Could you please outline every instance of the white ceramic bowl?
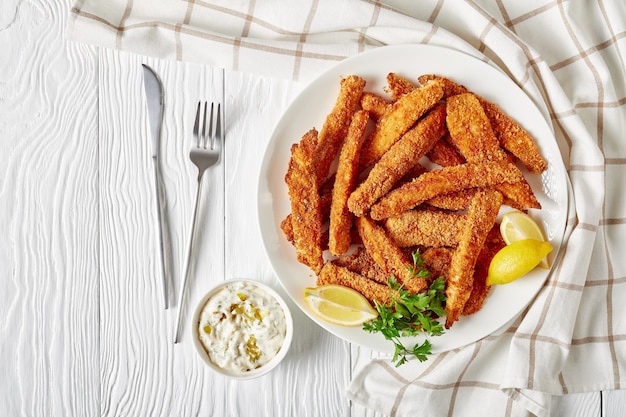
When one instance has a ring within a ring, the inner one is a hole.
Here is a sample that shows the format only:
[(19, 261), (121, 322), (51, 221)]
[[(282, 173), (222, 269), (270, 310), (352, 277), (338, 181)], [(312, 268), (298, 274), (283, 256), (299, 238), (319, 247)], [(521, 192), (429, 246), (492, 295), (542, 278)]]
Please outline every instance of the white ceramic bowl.
[[(240, 379), (252, 379), (266, 374), (275, 368), (287, 354), (293, 337), (293, 320), (289, 309), (283, 298), (272, 289), (263, 283), (249, 279), (230, 279), (222, 282), (212, 288), (199, 302), (195, 310), (191, 324), (192, 336), (194, 345), (201, 359), (213, 370), (218, 373), (231, 378)], [(255, 369), (247, 371), (232, 371), (219, 366), (211, 359), (199, 335), (200, 330), (199, 328), (202, 311), (209, 300), (225, 287), (236, 283), (246, 283), (257, 287), (264, 291), (278, 303), (284, 315), (286, 332), (281, 348), (272, 359)]]

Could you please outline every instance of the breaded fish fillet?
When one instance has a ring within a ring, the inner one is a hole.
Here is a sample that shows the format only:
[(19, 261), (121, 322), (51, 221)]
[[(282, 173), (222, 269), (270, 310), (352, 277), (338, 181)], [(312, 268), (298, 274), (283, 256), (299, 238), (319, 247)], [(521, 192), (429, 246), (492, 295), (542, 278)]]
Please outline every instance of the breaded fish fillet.
[(376, 301), (382, 304), (388, 304), (392, 301), (390, 296), (393, 292), (386, 284), (382, 284), (371, 280), (363, 276), (344, 267), (336, 265), (328, 261), (323, 267), (318, 275), (316, 284), (319, 285), (333, 284), (340, 285), (351, 288), (362, 294), (373, 306)]
[(371, 119), (377, 120), (383, 117), (392, 107), (392, 103), (383, 98), (376, 94), (369, 92), (363, 92), (361, 99), (361, 106), (363, 110), (368, 111)]
[(502, 147), (506, 149), (518, 158), (523, 165), (532, 173), (537, 174), (544, 172), (547, 168), (547, 163), (541, 155), (537, 146), (533, 138), (521, 126), (505, 113), (495, 104), (481, 98), (481, 103), (486, 114), (490, 121), (495, 134), (497, 136)]
[(481, 309), (492, 288), (486, 284), (489, 266), (494, 255), (506, 245), (500, 234), (499, 227), (494, 227), (490, 232), (484, 245), (478, 257), (474, 270), (472, 291), (467, 301), (464, 306), (462, 315), (470, 315), (475, 313)]
[(384, 226), (390, 238), (400, 247), (424, 246), (431, 247), (453, 247), (457, 245), (457, 236), (459, 228), (463, 221), (463, 215), (448, 212), (429, 210), (416, 209), (409, 210), (399, 215), (386, 219)]
[(369, 118), (368, 112), (362, 110), (355, 113), (341, 149), (332, 195), (329, 230), (329, 249), (330, 253), (337, 256), (346, 252), (351, 246), (350, 230), (352, 226), (353, 215), (348, 209), (347, 202), (354, 189), (358, 174), (360, 152)]
[[(483, 97), (476, 95), (491, 123), (492, 128), (502, 147), (515, 155), (530, 172), (538, 175), (547, 169), (547, 165), (540, 153), (534, 140), (521, 126), (505, 113), (494, 103), (492, 103)], [(466, 88), (447, 78), (431, 74), (418, 77), (419, 83), (424, 83), (435, 79), (441, 81), (444, 89), (444, 98), (469, 92)]]
[(426, 248), (422, 253), (422, 258), (426, 267), (431, 273), (431, 278), (443, 277), (447, 279), (450, 264), (452, 256), (453, 248), (439, 247)]
[[(467, 161), (476, 163), (488, 160), (493, 161), (508, 160), (508, 155), (500, 146), (500, 142), (496, 136), (478, 98), (473, 93), (465, 93), (450, 97), (447, 101), (447, 116), (446, 121), (450, 134), (450, 141)], [(540, 204), (536, 198), (529, 184), (523, 179), (515, 183), (496, 187), (506, 197), (514, 201), (519, 207), (534, 208), (541, 208)]]
[(446, 99), (452, 96), (469, 92), (469, 90), (463, 86), (455, 82), (448, 78), (441, 76), (433, 74), (424, 74), (420, 76), (419, 75), (418, 80), (420, 84), (424, 84), (430, 81), (436, 80), (442, 83), (444, 94), (444, 98)]
[(490, 123), (478, 99), (471, 92), (450, 97), (447, 101), (447, 116), (446, 120), (450, 134), (449, 139), (450, 143), (455, 146), (468, 162), (476, 162), (488, 160), (494, 161), (506, 159), (506, 155), (503, 149), (499, 146), (499, 142), (493, 131)]
[(331, 261), (336, 265), (347, 268), (349, 270), (376, 282), (386, 285), (389, 279), (389, 277), (378, 265), (365, 249), (362, 246), (355, 249), (353, 253), (341, 256)]
[(441, 209), (455, 211), (467, 209), (476, 191), (474, 188), (470, 188), (459, 191), (442, 195), (429, 199), (425, 203), (433, 207)]
[(378, 120), (373, 132), (369, 135), (363, 147), (361, 167), (369, 167), (379, 160), (382, 155), (423, 115), (429, 110), (440, 100), (443, 95), (442, 88), (438, 82), (433, 81), (406, 94), (393, 103), (391, 110)]
[(446, 139), (450, 134), (446, 134), (442, 139), (438, 141), (426, 155), (432, 162), (441, 166), (441, 167), (457, 165), (467, 162), (458, 152), (455, 147), (450, 144)]
[(389, 91), (391, 94), (394, 101), (398, 100), (402, 96), (409, 93), (417, 87), (407, 79), (403, 77), (396, 73), (390, 72), (386, 77), (387, 82)]
[(366, 216), (355, 218), (356, 225), (364, 245), (366, 249), (374, 260), (387, 275), (393, 275), (400, 284), (404, 285), (404, 288), (415, 293), (419, 292), (427, 288), (427, 283), (425, 279), (421, 277), (414, 277), (407, 267), (412, 266), (412, 262), (409, 258), (392, 240), (386, 233), (384, 229)]
[(426, 154), (432, 147), (446, 132), (445, 121), (446, 113), (444, 105), (440, 105), (431, 111), (390, 148), (373, 167), (365, 180), (356, 189), (349, 198), (348, 205), (351, 212), (358, 216), (364, 215), (375, 202), (393, 188), (398, 181), (414, 167), (418, 164), (420, 158)]
[(308, 266), (317, 274), (320, 270), (324, 263), (321, 243), (322, 235), (322, 219), (318, 187), (314, 165), (314, 157), (317, 141), (317, 132), (314, 128), (306, 133), (298, 144), (294, 144), (291, 149), (291, 157), (285, 179), (288, 189), (291, 205), (291, 218), (293, 234), (293, 243), (295, 247), (298, 261)]
[(470, 163), (447, 167), (425, 173), (410, 182), (391, 191), (372, 206), (370, 213), (373, 220), (382, 220), (402, 213), (428, 200), (441, 195), (459, 191), (469, 188), (482, 187), (488, 187), (503, 183), (519, 182), (523, 177), (518, 168), (506, 161), (497, 161), (474, 164)]
[(315, 158), (315, 165), (319, 185), (325, 180), (329, 173), (330, 168), (340, 149), (342, 143), (347, 133), (352, 117), (358, 106), (366, 83), (364, 79), (355, 75), (351, 75), (341, 79), (340, 91), (334, 106), (330, 113), (327, 116), (319, 133), (318, 142)]
[(471, 293), (473, 286), (474, 267), (490, 232), (494, 226), (502, 200), (502, 194), (492, 189), (481, 189), (475, 195), (465, 217), (465, 221), (458, 235), (459, 243), (453, 253), (448, 274), (446, 290), (446, 310), (447, 314), (446, 321), (446, 328), (450, 328), (459, 318)]
[[(322, 218), (323, 219), (329, 218), (332, 200), (332, 193), (334, 182), (334, 176), (331, 176), (323, 183), (319, 190), (320, 200), (320, 207)], [(293, 230), (291, 213), (281, 222), (280, 226), (283, 233), (288, 241), (293, 244)], [(322, 242), (327, 241), (327, 239), (322, 239)]]

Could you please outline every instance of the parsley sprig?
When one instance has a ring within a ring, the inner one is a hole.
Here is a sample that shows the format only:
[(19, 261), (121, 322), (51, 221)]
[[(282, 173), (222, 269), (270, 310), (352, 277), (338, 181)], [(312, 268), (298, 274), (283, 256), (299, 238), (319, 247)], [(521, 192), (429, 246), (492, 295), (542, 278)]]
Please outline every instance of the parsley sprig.
[[(381, 304), (376, 302), (375, 307), (379, 314), (377, 318), (365, 323), (362, 328), (368, 332), (373, 333), (380, 332), (387, 340), (391, 340), (396, 347), (392, 361), (398, 367), (408, 361), (407, 355), (414, 355), (418, 360), (423, 361), (427, 360), (432, 348), (428, 338), (422, 343), (417, 343), (410, 349), (404, 346), (400, 338), (410, 336), (416, 336), (423, 333), (428, 337), (444, 334), (444, 325), (437, 319), (445, 314), (445, 283), (442, 277), (433, 280), (427, 291), (413, 293), (403, 288), (392, 275), (387, 282), (393, 294), (391, 304)], [(413, 265), (408, 267), (414, 277), (429, 278), (430, 273), (424, 266), (424, 262), (420, 252), (416, 250), (413, 254)]]

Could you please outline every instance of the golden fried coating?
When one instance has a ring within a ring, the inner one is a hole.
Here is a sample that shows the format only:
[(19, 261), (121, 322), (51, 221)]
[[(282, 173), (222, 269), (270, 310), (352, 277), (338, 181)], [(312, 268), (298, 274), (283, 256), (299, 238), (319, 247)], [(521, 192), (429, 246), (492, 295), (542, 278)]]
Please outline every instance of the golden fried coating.
[(457, 211), (460, 210), (466, 210), (469, 206), (470, 203), (476, 191), (473, 187), (459, 191), (442, 195), (429, 199), (425, 203), (433, 207), (445, 210)]
[(371, 280), (363, 276), (344, 267), (336, 265), (328, 261), (323, 267), (318, 275), (316, 284), (319, 286), (329, 284), (340, 285), (351, 288), (362, 294), (373, 306), (376, 301), (382, 304), (388, 304), (392, 301), (390, 296), (393, 292), (386, 284), (382, 284)]
[(432, 74), (425, 74), (418, 77), (419, 84), (424, 84), (430, 81), (436, 80), (442, 83), (444, 94), (444, 98), (446, 99), (452, 96), (469, 92), (467, 88), (445, 77)]
[[(541, 155), (533, 138), (516, 122), (505, 113), (495, 104), (490, 102), (483, 97), (477, 95), (477, 97), (491, 123), (492, 128), (502, 147), (515, 155), (530, 172), (538, 175), (547, 169), (547, 164)], [(435, 75), (429, 74), (418, 77), (419, 83), (424, 83), (435, 79), (441, 81), (444, 89), (444, 98), (469, 92), (465, 87), (460, 85), (449, 79)]]
[(454, 146), (450, 145), (446, 138), (450, 135), (446, 134), (444, 138), (437, 142), (430, 151), (426, 155), (432, 162), (443, 167), (448, 166), (458, 165), (466, 162), (464, 158), (460, 155)]
[(482, 249), (478, 257), (474, 270), (472, 290), (468, 299), (464, 306), (462, 315), (470, 315), (475, 313), (481, 309), (485, 301), (491, 290), (491, 286), (486, 284), (490, 262), (495, 254), (506, 245), (500, 234), (499, 227), (494, 226), (490, 232)]
[(533, 138), (520, 125), (507, 115), (496, 105), (482, 98), (481, 103), (486, 114), (489, 119), (495, 135), (497, 136), (502, 147), (506, 149), (518, 158), (523, 165), (532, 173), (537, 174), (544, 172), (547, 168), (547, 164), (541, 155), (537, 146)]
[(366, 83), (364, 79), (355, 75), (351, 75), (341, 79), (340, 91), (334, 107), (327, 116), (319, 133), (318, 144), (315, 157), (315, 164), (318, 181), (318, 186), (328, 176), (331, 165), (336, 156), (347, 133), (352, 117), (358, 106)]
[[(320, 208), (322, 219), (329, 218), (332, 200), (332, 193), (334, 181), (334, 176), (331, 176), (323, 183), (319, 190), (320, 200)], [(280, 223), (280, 228), (288, 241), (293, 244), (293, 234), (292, 219), (291, 213)], [(327, 242), (327, 239), (323, 238), (321, 242)]]
[(389, 72), (386, 78), (388, 86), (389, 92), (391, 93), (393, 101), (397, 101), (400, 97), (413, 91), (417, 87), (405, 78), (395, 73)]
[(487, 160), (502, 160), (506, 158), (504, 151), (499, 145), (499, 141), (493, 132), (491, 125), (479, 101), (471, 92), (450, 97), (447, 101), (447, 116), (446, 120), (450, 134), (449, 137), (450, 142), (457, 148), (462, 156), (466, 158), (468, 162), (477, 162)]
[(404, 288), (415, 293), (419, 292), (427, 288), (427, 283), (425, 279), (421, 277), (414, 277), (407, 267), (412, 266), (412, 262), (409, 258), (392, 240), (386, 233), (384, 229), (366, 216), (355, 218), (356, 225), (365, 247), (369, 254), (380, 267), (388, 276), (393, 275), (400, 284), (404, 285)]
[(447, 278), (449, 268), (452, 256), (453, 248), (439, 247), (426, 248), (422, 253), (422, 257), (425, 266), (430, 272), (433, 279), (440, 277)]
[(475, 265), (489, 233), (494, 226), (502, 200), (502, 196), (498, 191), (491, 189), (481, 189), (476, 193), (468, 210), (462, 227), (458, 235), (459, 243), (452, 255), (448, 275), (446, 290), (446, 328), (450, 328), (459, 318), (470, 295), (473, 287), (473, 278)]
[(494, 161), (496, 162), (470, 163), (447, 167), (437, 170), (426, 172), (409, 183), (403, 185), (391, 191), (371, 207), (370, 216), (375, 220), (382, 220), (399, 214), (437, 196), (476, 187), (490, 187), (498, 184), (519, 182), (523, 177), (518, 168), (505, 161)]
[[(478, 98), (470, 92), (449, 97), (447, 101), (447, 108), (448, 112), (446, 120), (450, 135), (450, 140), (468, 162), (479, 162), (487, 160), (493, 161), (508, 160), (508, 155), (500, 146), (499, 140), (495, 135), (488, 119)], [(519, 206), (529, 208), (540, 208), (540, 205), (528, 183), (523, 178), (516, 183), (503, 185), (495, 187), (503, 193), (505, 197), (514, 201)]]
[(291, 149), (291, 157), (285, 178), (288, 188), (291, 205), (291, 213), (293, 236), (293, 243), (295, 247), (298, 261), (310, 267), (317, 274), (323, 265), (323, 251), (321, 246), (322, 232), (322, 219), (316, 174), (314, 167), (314, 156), (317, 143), (317, 132), (314, 128), (304, 135), (299, 144), (294, 144)]
[(446, 114), (444, 105), (439, 105), (424, 117), (387, 151), (373, 167), (366, 179), (356, 189), (349, 198), (348, 205), (351, 212), (358, 216), (364, 215), (375, 202), (393, 188), (398, 181), (418, 164), (419, 160), (446, 132), (445, 121)]
[(400, 247), (426, 246), (431, 247), (453, 247), (457, 245), (457, 235), (459, 231), (459, 227), (463, 220), (463, 215), (449, 212), (429, 210), (414, 209), (406, 211), (400, 215), (388, 218), (383, 224), (390, 238)]
[(438, 82), (433, 81), (406, 94), (393, 103), (392, 109), (379, 119), (373, 132), (368, 136), (362, 150), (361, 162), (361, 167), (368, 167), (377, 162), (380, 158), (416, 121), (436, 104), (441, 98), (443, 94), (441, 86)]
[(537, 199), (530, 185), (524, 180), (519, 182), (510, 184), (511, 183), (499, 184), (494, 187), (503, 194), (508, 205), (519, 210), (523, 211), (529, 208), (541, 209), (541, 205)]
[(333, 263), (339, 266), (347, 268), (349, 270), (369, 279), (386, 285), (389, 279), (389, 277), (378, 265), (365, 249), (362, 246), (355, 249), (353, 253), (341, 256), (331, 261)]
[(383, 98), (376, 94), (369, 92), (363, 92), (361, 99), (361, 105), (362, 109), (370, 113), (370, 118), (377, 120), (383, 117), (392, 107), (392, 103)]
[(411, 181), (429, 170), (424, 167), (419, 163), (412, 168), (398, 181), (398, 185), (406, 183)]
[(329, 237), (329, 250), (332, 254), (337, 256), (346, 252), (351, 246), (350, 230), (352, 226), (353, 214), (348, 210), (347, 201), (354, 189), (356, 180), (358, 176), (359, 156), (369, 117), (367, 111), (356, 111), (341, 150), (332, 195), (332, 200), (330, 214)]

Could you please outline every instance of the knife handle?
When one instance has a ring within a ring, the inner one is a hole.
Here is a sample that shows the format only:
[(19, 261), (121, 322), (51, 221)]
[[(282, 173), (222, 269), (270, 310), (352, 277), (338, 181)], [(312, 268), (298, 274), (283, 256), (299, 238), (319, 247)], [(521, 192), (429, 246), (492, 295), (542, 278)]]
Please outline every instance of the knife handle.
[(156, 206), (158, 222), (159, 248), (161, 271), (163, 295), (164, 299), (164, 308), (167, 310), (169, 306), (167, 288), (167, 273), (168, 269), (166, 263), (166, 259), (164, 246), (164, 232), (165, 228), (163, 222), (164, 217), (162, 211), (162, 206), (161, 202), (162, 196), (160, 184), (160, 180), (157, 157), (153, 155), (152, 159), (153, 161), (156, 202)]

